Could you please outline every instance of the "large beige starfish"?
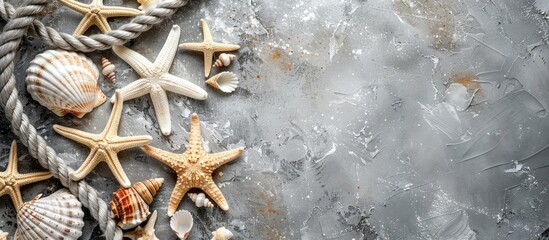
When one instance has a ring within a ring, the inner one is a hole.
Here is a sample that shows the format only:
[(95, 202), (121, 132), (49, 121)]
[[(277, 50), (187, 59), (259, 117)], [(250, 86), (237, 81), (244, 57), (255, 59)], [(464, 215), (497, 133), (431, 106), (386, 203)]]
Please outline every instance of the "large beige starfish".
[(21, 196), (20, 188), (25, 185), (48, 179), (52, 176), (50, 172), (44, 172), (21, 174), (18, 172), (17, 161), (18, 160), (17, 153), (17, 145), (15, 141), (12, 141), (7, 168), (4, 172), (0, 172), (0, 196), (6, 195), (6, 194), (10, 196), (13, 204), (17, 212), (23, 204), (23, 200)]
[(213, 41), (210, 30), (205, 20), (201, 18), (200, 22), (203, 30), (204, 39), (202, 43), (184, 43), (179, 45), (180, 48), (203, 52), (204, 54), (204, 63), (205, 65), (204, 72), (207, 78), (210, 74), (212, 63), (213, 56), (215, 52), (219, 52), (234, 51), (239, 49), (240, 47), (239, 45), (218, 43)]
[(170, 69), (177, 50), (177, 46), (180, 36), (180, 26), (174, 25), (171, 30), (163, 47), (156, 58), (154, 64), (138, 53), (123, 46), (113, 46), (114, 52), (134, 69), (141, 77), (141, 78), (129, 84), (121, 89), (123, 95), (125, 100), (136, 98), (150, 93), (150, 95), (159, 125), (161, 130), (164, 135), (169, 135), (171, 132), (171, 123), (168, 99), (165, 91), (169, 91), (200, 100), (207, 99), (207, 92), (198, 86), (182, 78), (173, 75), (168, 72)]
[(151, 215), (148, 221), (144, 227), (139, 226), (134, 230), (130, 232), (124, 233), (124, 237), (130, 238), (132, 240), (158, 240), (157, 236), (156, 238), (154, 227), (157, 219), (157, 211), (155, 210)]
[(118, 128), (123, 107), (123, 98), (121, 93), (118, 89), (115, 93), (116, 99), (111, 114), (104, 130), (99, 134), (93, 134), (85, 132), (79, 130), (58, 125), (54, 125), (53, 128), (56, 132), (65, 137), (90, 147), (90, 152), (87, 158), (79, 169), (69, 174), (70, 178), (77, 181), (82, 179), (94, 169), (97, 164), (103, 161), (105, 161), (122, 187), (127, 188), (132, 185), (125, 173), (120, 164), (117, 154), (119, 151), (147, 144), (152, 141), (152, 137), (147, 135), (140, 136), (122, 137), (118, 136)]
[(111, 29), (106, 18), (115, 17), (137, 16), (143, 12), (135, 9), (122, 7), (108, 6), (103, 5), (103, 0), (92, 0), (91, 4), (86, 4), (79, 2), (75, 0), (58, 0), (64, 4), (68, 7), (80, 13), (85, 15), (77, 27), (73, 35), (75, 36), (84, 34), (92, 25), (96, 25), (103, 33), (111, 31)]
[(189, 143), (185, 152), (181, 154), (171, 153), (148, 145), (141, 147), (145, 152), (158, 160), (171, 167), (177, 174), (177, 181), (171, 196), (168, 208), (168, 215), (172, 216), (175, 212), (181, 200), (188, 190), (192, 188), (198, 188), (202, 190), (212, 198), (222, 210), (228, 211), (229, 207), (222, 193), (213, 180), (212, 175), (213, 171), (220, 166), (237, 158), (242, 154), (245, 148), (241, 147), (232, 150), (211, 154), (207, 154), (204, 150), (202, 144), (198, 115), (193, 113), (191, 119), (191, 126), (189, 138)]

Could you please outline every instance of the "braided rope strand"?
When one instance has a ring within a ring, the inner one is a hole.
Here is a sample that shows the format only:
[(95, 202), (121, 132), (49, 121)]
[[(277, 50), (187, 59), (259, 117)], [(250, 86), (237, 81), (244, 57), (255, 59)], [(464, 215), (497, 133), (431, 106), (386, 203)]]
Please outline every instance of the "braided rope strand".
[(135, 38), (174, 13), (176, 9), (186, 4), (187, 0), (174, 0), (161, 3), (157, 8), (133, 19), (130, 23), (123, 25), (120, 29), (103, 34), (97, 34), (89, 37), (85, 36), (74, 37), (65, 33), (60, 33), (53, 29), (45, 26), (36, 18), (44, 9), (49, 0), (28, 0), (16, 9), (10, 4), (0, 0), (0, 17), (7, 21), (0, 39), (0, 102), (4, 107), (6, 117), (11, 123), (12, 131), (18, 136), (23, 144), (28, 147), (30, 155), (38, 160), (41, 165), (49, 171), (82, 202), (83, 206), (87, 207), (92, 217), (98, 221), (100, 227), (104, 232), (106, 239), (122, 239), (122, 232), (115, 222), (109, 215), (107, 204), (99, 197), (97, 191), (83, 180), (78, 182), (72, 181), (67, 175), (74, 170), (67, 166), (64, 160), (58, 157), (54, 149), (50, 147), (42, 137), (38, 135), (36, 129), (30, 122), (27, 115), (23, 111), (23, 105), (18, 98), (19, 94), (15, 86), (16, 81), (14, 73), (14, 60), (23, 36), (26, 34), (28, 27), (32, 26), (41, 38), (49, 45), (68, 50), (77, 50), (85, 52), (108, 49), (113, 45), (118, 45)]

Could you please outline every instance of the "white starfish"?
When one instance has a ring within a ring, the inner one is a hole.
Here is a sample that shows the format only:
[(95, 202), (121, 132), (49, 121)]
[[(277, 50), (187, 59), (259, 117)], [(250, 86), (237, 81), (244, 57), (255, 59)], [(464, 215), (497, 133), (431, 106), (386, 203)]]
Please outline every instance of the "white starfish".
[[(169, 135), (171, 132), (171, 124), (168, 100), (165, 91), (169, 91), (199, 100), (203, 100), (207, 98), (207, 92), (198, 86), (186, 80), (168, 73), (176, 53), (178, 43), (180, 36), (180, 26), (174, 25), (171, 30), (162, 49), (159, 53), (154, 63), (152, 63), (140, 54), (130, 49), (123, 46), (113, 46), (113, 50), (117, 55), (131, 66), (141, 77), (141, 78), (129, 84), (121, 89), (124, 100), (136, 98), (150, 93), (150, 95), (159, 125), (161, 130), (164, 135)], [(111, 98), (111, 102), (114, 102), (114, 98)]]

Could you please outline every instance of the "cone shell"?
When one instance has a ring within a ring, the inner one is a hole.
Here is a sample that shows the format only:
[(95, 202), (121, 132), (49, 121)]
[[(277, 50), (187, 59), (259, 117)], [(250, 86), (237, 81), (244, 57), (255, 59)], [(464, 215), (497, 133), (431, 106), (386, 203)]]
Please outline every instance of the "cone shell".
[(238, 79), (235, 74), (231, 72), (226, 71), (218, 74), (212, 77), (206, 81), (206, 83), (215, 88), (227, 93), (230, 93), (234, 91), (237, 87), (239, 83)]
[(79, 238), (82, 234), (84, 212), (81, 210), (82, 204), (66, 189), (62, 189), (42, 199), (40, 194), (32, 200), (24, 204), (17, 213), (17, 219), (18, 227), (15, 235), (15, 239), (27, 240), (44, 239), (56, 239), (75, 240)]
[(83, 117), (84, 115), (103, 103), (107, 98), (101, 91), (97, 84), (99, 77), (99, 72), (97, 68), (90, 59), (82, 54), (60, 50), (48, 50), (38, 55), (32, 60), (28, 69), (26, 78), (27, 90), (33, 99), (49, 109), (59, 116), (63, 116), (69, 113), (79, 118)]
[(188, 193), (188, 195), (194, 203), (195, 203), (196, 207), (204, 207), (213, 208), (214, 206), (212, 202), (207, 198), (206, 197), (204, 193)]
[(212, 232), (213, 236), (211, 240), (227, 240), (233, 237), (233, 236), (232, 232), (225, 228), (226, 227), (222, 227), (216, 230), (217, 231)]
[(214, 63), (212, 66), (217, 68), (221, 67), (228, 66), (236, 59), (236, 55), (223, 53), (221, 54), (220, 54), (218, 58)]
[(114, 218), (119, 219), (119, 226), (124, 229), (130, 229), (140, 224), (145, 221), (150, 213), (149, 210), (149, 204), (152, 203), (153, 199), (163, 182), (164, 178), (157, 178), (155, 179), (151, 179), (136, 183), (129, 188), (120, 188), (115, 192), (113, 194), (113, 199), (109, 202)]
[(110, 62), (107, 58), (103, 57), (102, 58), (102, 71), (101, 73), (106, 77), (113, 83), (116, 83), (116, 76), (115, 72), (116, 68), (115, 65)]
[(187, 238), (193, 226), (193, 219), (191, 213), (185, 210), (178, 210), (172, 217), (170, 221), (170, 226), (179, 239), (184, 240)]

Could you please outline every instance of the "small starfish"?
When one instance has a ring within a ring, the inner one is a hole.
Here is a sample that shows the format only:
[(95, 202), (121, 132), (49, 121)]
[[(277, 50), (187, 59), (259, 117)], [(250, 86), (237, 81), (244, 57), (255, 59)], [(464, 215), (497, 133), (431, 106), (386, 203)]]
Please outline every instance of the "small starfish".
[(103, 33), (111, 31), (111, 29), (108, 23), (107, 18), (114, 17), (119, 17), (136, 16), (142, 14), (142, 12), (138, 10), (130, 8), (110, 6), (103, 6), (103, 0), (92, 0), (91, 4), (86, 4), (79, 2), (75, 0), (58, 0), (64, 4), (68, 7), (80, 13), (85, 15), (77, 27), (73, 35), (76, 36), (84, 34), (92, 25), (96, 25)]
[(126, 137), (121, 137), (117, 134), (123, 107), (123, 98), (121, 93), (118, 89), (115, 93), (116, 101), (113, 107), (111, 114), (104, 130), (99, 134), (93, 134), (85, 132), (79, 130), (58, 125), (54, 125), (53, 128), (58, 134), (90, 147), (90, 152), (87, 158), (79, 169), (69, 174), (70, 178), (77, 181), (82, 179), (93, 170), (98, 163), (105, 161), (122, 187), (127, 188), (132, 185), (125, 173), (120, 164), (117, 154), (119, 151), (147, 144), (152, 141), (152, 137), (147, 135)]
[(241, 47), (239, 45), (218, 43), (213, 41), (210, 30), (205, 20), (201, 18), (200, 22), (203, 30), (204, 39), (202, 43), (184, 43), (179, 45), (180, 48), (193, 50), (194, 51), (199, 51), (204, 53), (204, 61), (205, 67), (204, 69), (205, 77), (208, 77), (210, 74), (212, 63), (213, 56), (215, 52), (233, 51), (237, 50)]
[(213, 171), (220, 166), (237, 158), (242, 154), (245, 148), (241, 147), (235, 149), (217, 153), (207, 154), (204, 150), (202, 145), (198, 115), (193, 113), (191, 119), (191, 127), (189, 137), (189, 143), (185, 152), (181, 154), (171, 153), (148, 145), (141, 147), (145, 152), (156, 159), (169, 166), (177, 173), (177, 181), (171, 196), (168, 208), (168, 216), (172, 216), (175, 212), (181, 200), (189, 189), (194, 188), (198, 188), (202, 190), (212, 198), (222, 210), (228, 211), (229, 207), (222, 193), (213, 180), (212, 175)]
[[(169, 91), (200, 100), (207, 99), (207, 92), (198, 86), (186, 80), (168, 73), (170, 69), (177, 50), (177, 45), (180, 35), (180, 26), (174, 25), (171, 30), (163, 47), (157, 57), (154, 63), (152, 63), (138, 53), (130, 49), (123, 46), (113, 46), (114, 52), (134, 69), (141, 77), (141, 78), (122, 88), (121, 91), (125, 100), (136, 98), (146, 94), (150, 94), (153, 105), (160, 128), (164, 135), (169, 135), (171, 132), (171, 123), (168, 99), (165, 91)], [(111, 102), (115, 99), (111, 98)]]
[(12, 202), (17, 210), (18, 211), (23, 204), (23, 200), (21, 196), (20, 188), (25, 185), (48, 179), (52, 176), (50, 172), (43, 172), (22, 174), (18, 172), (17, 161), (18, 160), (17, 153), (17, 146), (16, 141), (12, 141), (7, 168), (4, 172), (0, 172), (0, 196), (8, 194), (11, 198)]
[(129, 238), (133, 240), (158, 240), (158, 239), (155, 234), (154, 226), (157, 219), (157, 211), (155, 210), (151, 215), (147, 223), (143, 229), (140, 225), (134, 230), (130, 232), (124, 233), (124, 235), (122, 236)]

